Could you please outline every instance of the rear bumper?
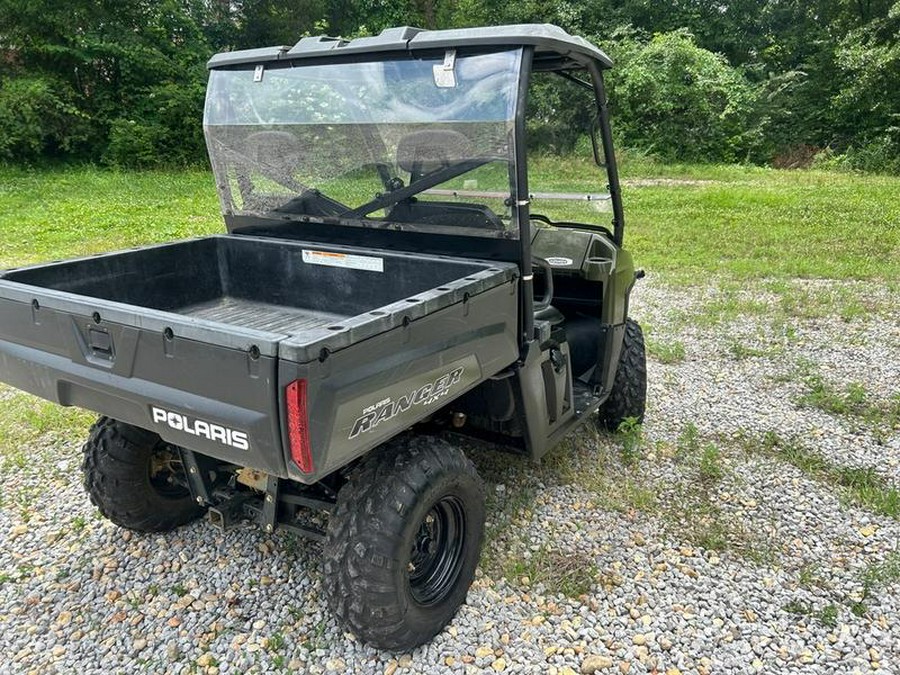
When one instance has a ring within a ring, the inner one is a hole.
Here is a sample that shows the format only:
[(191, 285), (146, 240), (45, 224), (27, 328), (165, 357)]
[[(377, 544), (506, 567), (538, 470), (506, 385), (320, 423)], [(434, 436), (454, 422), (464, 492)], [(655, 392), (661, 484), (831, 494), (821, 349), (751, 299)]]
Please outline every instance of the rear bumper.
[[(158, 433), (166, 441), (224, 461), (255, 468), (282, 477), (287, 476), (275, 401), (275, 358), (264, 356), (252, 358), (246, 351), (219, 347), (175, 336), (170, 339), (158, 331), (119, 325), (42, 307), (0, 298), (0, 378), (8, 384), (61, 405), (85, 408)], [(114, 351), (108, 359), (96, 352), (86, 340), (88, 330), (103, 331)]]

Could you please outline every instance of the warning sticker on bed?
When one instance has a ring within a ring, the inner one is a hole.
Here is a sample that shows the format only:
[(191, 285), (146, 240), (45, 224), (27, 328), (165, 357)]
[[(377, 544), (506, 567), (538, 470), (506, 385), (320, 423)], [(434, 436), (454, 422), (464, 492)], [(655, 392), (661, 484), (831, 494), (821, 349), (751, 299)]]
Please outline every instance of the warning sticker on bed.
[(378, 272), (384, 272), (383, 258), (368, 256), (321, 251), (302, 250), (302, 258), (305, 263), (315, 264), (334, 267), (338, 267)]

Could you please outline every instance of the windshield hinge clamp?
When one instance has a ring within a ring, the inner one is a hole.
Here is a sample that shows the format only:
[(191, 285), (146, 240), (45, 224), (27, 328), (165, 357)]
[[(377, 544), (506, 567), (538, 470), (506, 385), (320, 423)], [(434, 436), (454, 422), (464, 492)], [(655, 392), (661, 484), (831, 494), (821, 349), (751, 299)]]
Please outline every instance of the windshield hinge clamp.
[(456, 49), (446, 49), (442, 64), (433, 65), (433, 77), (436, 86), (440, 88), (452, 88), (457, 86), (455, 71), (456, 53)]

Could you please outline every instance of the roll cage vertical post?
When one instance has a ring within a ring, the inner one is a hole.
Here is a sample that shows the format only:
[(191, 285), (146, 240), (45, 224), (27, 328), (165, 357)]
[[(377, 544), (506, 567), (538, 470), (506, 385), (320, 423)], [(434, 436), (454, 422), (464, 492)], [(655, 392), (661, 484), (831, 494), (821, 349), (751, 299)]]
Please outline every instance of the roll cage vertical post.
[(597, 100), (601, 137), (608, 181), (608, 188), (611, 200), (613, 212), (613, 237), (617, 246), (623, 246), (624, 228), (624, 217), (618, 171), (613, 146), (606, 92), (601, 70), (596, 61), (590, 60), (587, 65), (594, 88), (595, 96)]
[(519, 78), (514, 130), (514, 201), (513, 206), (519, 231), (521, 250), (520, 268), (521, 272), (520, 291), (521, 325), (521, 341), (523, 347), (534, 338), (533, 298), (534, 294), (531, 247), (530, 216), (530, 204), (528, 186), (525, 118), (527, 106), (527, 99), (533, 59), (533, 47), (523, 48)]

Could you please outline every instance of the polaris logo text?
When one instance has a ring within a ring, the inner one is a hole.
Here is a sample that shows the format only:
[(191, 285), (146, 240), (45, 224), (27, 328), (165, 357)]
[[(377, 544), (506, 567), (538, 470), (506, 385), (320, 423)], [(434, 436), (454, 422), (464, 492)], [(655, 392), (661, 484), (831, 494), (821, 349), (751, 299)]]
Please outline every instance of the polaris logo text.
[(397, 399), (387, 398), (365, 408), (362, 415), (355, 420), (348, 438), (352, 439), (363, 433), (370, 431), (383, 422), (409, 410), (413, 406), (427, 406), (448, 393), (453, 386), (459, 382), (464, 371), (462, 366), (451, 371)]
[(250, 446), (247, 433), (229, 428), (213, 423), (198, 419), (193, 419), (180, 413), (165, 410), (151, 405), (153, 421), (158, 424), (165, 424), (172, 429), (220, 443), (241, 450), (249, 450)]

